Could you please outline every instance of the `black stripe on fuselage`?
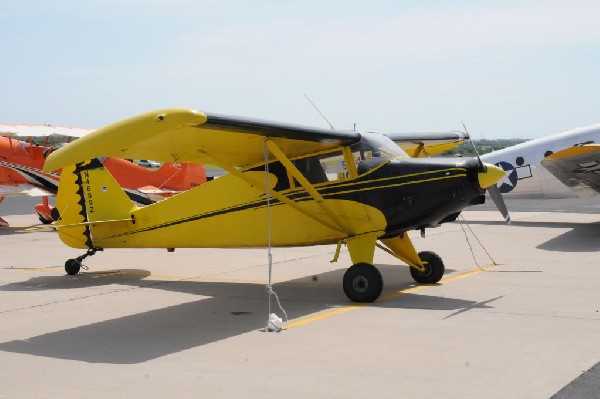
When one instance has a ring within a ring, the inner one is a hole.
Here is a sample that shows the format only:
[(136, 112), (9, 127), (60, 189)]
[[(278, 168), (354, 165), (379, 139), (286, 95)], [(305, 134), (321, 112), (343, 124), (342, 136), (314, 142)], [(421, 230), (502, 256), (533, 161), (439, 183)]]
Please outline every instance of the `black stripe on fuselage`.
[[(352, 181), (337, 181), (314, 186), (324, 199), (344, 199), (364, 203), (357, 194), (369, 190), (384, 190), (405, 185), (420, 184), (436, 180), (466, 177), (466, 170), (462, 168), (452, 168), (440, 170), (375, 179), (369, 179), (369, 174)], [(106, 238), (115, 238), (164, 228), (230, 213), (253, 209), (259, 209), (267, 206), (267, 200), (264, 194), (261, 199), (252, 202), (175, 220), (165, 223), (111, 236)], [(314, 199), (302, 188), (279, 193), (296, 202), (302, 202)], [(270, 198), (270, 206), (278, 206), (284, 204), (275, 198)], [(365, 203), (365, 205), (374, 205)]]
[[(385, 177), (381, 177), (376, 179), (370, 179), (368, 175), (364, 176), (352, 181), (343, 181), (333, 185), (327, 183), (314, 185), (315, 187), (324, 198), (330, 198), (330, 199), (352, 193), (359, 192), (368, 191), (411, 184), (417, 184), (426, 181), (456, 177), (461, 177), (466, 175), (465, 168), (450, 168), (447, 169), (410, 174)], [(300, 201), (313, 198), (303, 189), (288, 196), (291, 200)], [(416, 177), (421, 179), (415, 180)]]

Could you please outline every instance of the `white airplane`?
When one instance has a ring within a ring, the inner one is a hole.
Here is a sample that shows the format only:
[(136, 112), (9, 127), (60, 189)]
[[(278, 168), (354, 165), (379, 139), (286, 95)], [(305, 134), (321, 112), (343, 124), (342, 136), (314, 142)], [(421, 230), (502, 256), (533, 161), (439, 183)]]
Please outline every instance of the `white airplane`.
[[(571, 130), (553, 135), (528, 141), (523, 143), (480, 156), (483, 162), (496, 165), (506, 171), (505, 177), (497, 183), (497, 191), (504, 196), (515, 198), (558, 198), (587, 197), (600, 194), (600, 124), (596, 124)], [(500, 196), (492, 190), (488, 189), (492, 198), (496, 203), (505, 217), (509, 221), (508, 214)]]

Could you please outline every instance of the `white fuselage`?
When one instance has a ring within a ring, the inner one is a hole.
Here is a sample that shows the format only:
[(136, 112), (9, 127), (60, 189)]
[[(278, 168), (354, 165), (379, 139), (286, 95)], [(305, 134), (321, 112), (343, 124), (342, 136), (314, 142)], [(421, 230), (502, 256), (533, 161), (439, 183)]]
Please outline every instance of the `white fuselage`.
[(600, 124), (575, 129), (565, 132), (529, 141), (510, 147), (480, 156), (482, 161), (497, 165), (506, 171), (505, 177), (497, 184), (501, 192), (505, 196), (521, 198), (561, 198), (578, 197), (575, 193), (557, 179), (541, 165), (541, 161), (550, 154), (577, 145), (585, 144), (600, 143)]

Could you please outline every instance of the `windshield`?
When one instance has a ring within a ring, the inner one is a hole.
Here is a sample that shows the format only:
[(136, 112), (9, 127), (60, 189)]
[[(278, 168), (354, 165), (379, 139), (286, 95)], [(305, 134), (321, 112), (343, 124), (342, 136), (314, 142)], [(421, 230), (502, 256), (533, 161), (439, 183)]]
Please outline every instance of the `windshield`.
[(388, 137), (382, 134), (374, 133), (362, 133), (361, 141), (352, 147), (352, 152), (359, 154), (360, 161), (373, 160), (370, 164), (373, 168), (373, 163), (380, 164), (394, 158), (409, 158), (408, 154), (397, 145)]
[[(360, 176), (392, 159), (403, 158), (409, 158), (405, 151), (396, 145), (391, 139), (384, 135), (375, 133), (361, 134), (361, 141), (351, 146), (351, 158), (340, 149), (292, 160), (293, 164), (308, 182), (312, 184), (319, 184), (331, 181), (344, 180), (352, 176), (351, 169), (355, 169)], [(280, 189), (298, 187), (300, 183), (285, 172), (281, 163), (277, 162), (271, 165), (272, 172), (280, 167), (280, 181), (286, 181), (290, 184), (276, 186)], [(352, 162), (356, 167), (349, 166), (346, 162)]]

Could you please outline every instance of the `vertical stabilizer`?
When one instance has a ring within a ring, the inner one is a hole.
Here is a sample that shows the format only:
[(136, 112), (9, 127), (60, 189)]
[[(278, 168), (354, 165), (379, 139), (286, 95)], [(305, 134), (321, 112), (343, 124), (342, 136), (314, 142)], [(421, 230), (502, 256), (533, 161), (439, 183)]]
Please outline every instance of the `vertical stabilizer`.
[(98, 246), (94, 241), (94, 232), (102, 223), (133, 218), (130, 214), (138, 208), (130, 199), (98, 159), (71, 166), (65, 167), (61, 174), (56, 202), (56, 207), (58, 211), (58, 220), (56, 224), (59, 228), (59, 236), (64, 243), (74, 248), (92, 248)]

